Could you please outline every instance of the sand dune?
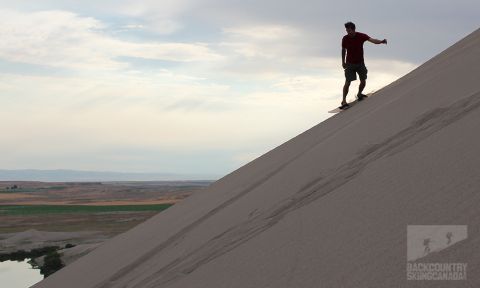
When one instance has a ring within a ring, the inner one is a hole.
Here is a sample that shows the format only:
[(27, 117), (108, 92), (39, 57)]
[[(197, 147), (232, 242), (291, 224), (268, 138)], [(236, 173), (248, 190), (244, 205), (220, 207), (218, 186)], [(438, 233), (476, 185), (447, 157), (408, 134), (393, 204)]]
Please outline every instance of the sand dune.
[[(480, 283), (479, 231), (480, 215), (480, 136), (480, 29), (471, 34), (402, 78), (377, 92), (374, 97), (330, 118), (214, 183), (206, 192), (196, 194), (129, 231), (107, 242), (86, 256), (34, 286), (38, 288), (49, 287), (96, 288), (105, 287), (242, 287), (478, 287)], [(406, 281), (407, 253), (407, 225), (468, 225), (468, 238), (424, 258), (434, 262), (460, 262), (468, 264), (468, 280), (452, 281)]]

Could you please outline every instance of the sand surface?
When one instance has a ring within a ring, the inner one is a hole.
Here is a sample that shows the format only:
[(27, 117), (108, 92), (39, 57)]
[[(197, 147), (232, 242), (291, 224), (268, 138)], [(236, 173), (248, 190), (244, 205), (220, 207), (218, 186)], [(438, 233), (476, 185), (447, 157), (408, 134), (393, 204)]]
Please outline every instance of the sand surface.
[[(402, 78), (377, 92), (374, 97), (330, 118), (214, 183), (203, 193), (195, 194), (131, 230), (108, 241), (87, 255), (38, 284), (34, 288), (167, 287), (171, 288), (218, 287), (241, 288), (276, 287), (373, 287), (480, 287), (480, 132), (480, 30), (478, 30)], [(446, 249), (427, 255), (424, 260), (432, 262), (459, 262), (468, 264), (468, 279), (459, 281), (407, 281), (407, 225), (467, 225), (468, 237)]]

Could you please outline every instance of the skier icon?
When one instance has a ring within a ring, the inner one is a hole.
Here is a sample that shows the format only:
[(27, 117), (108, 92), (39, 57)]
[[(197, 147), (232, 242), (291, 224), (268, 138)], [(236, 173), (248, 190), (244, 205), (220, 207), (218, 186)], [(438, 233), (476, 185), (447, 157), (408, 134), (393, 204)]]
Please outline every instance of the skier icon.
[(452, 241), (453, 234), (452, 232), (448, 232), (446, 235), (447, 241), (447, 245), (450, 245)]
[(423, 244), (425, 248), (424, 249), (424, 255), (426, 255), (431, 252), (430, 243), (433, 241), (429, 238), (427, 238), (423, 240)]

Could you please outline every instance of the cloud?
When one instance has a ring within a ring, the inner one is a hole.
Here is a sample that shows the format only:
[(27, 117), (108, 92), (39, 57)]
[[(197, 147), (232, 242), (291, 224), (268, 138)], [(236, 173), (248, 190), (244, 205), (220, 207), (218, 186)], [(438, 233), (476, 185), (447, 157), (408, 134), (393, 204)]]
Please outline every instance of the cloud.
[(100, 21), (90, 17), (81, 17), (73, 13), (65, 11), (46, 11), (26, 13), (13, 11), (1, 10), (0, 15), (5, 22), (0, 28), (0, 35), (2, 39), (0, 46), (0, 57), (8, 61), (74, 69), (99, 70), (114, 70), (125, 69), (128, 65), (117, 60), (118, 57), (124, 56), (183, 62), (198, 61), (217, 61), (220, 57), (205, 44), (199, 43), (186, 43), (130, 42), (112, 38), (103, 32), (109, 27)]
[[(7, 59), (95, 72), (62, 77), (7, 75), (0, 84), (0, 90), (11, 97), (1, 103), (12, 112), (0, 115), (2, 122), (10, 124), (3, 130), (8, 134), (26, 131), (14, 141), (1, 143), (3, 149), (14, 149), (23, 155), (32, 155), (42, 146), (42, 153), (53, 155), (73, 151), (89, 154), (92, 150), (118, 146), (145, 149), (161, 148), (165, 150), (178, 151), (191, 149), (208, 150), (229, 147), (238, 149), (253, 142), (260, 143), (259, 147), (273, 147), (329, 116), (318, 112), (336, 105), (343, 79), (338, 59), (301, 54), (305, 34), (293, 27), (275, 24), (231, 26), (222, 30), (224, 38), (220, 44), (188, 43), (134, 43), (113, 38), (104, 32), (110, 27), (100, 21), (63, 11), (21, 13), (9, 11), (6, 16), (18, 19), (17, 36), (11, 30), (16, 21), (2, 28), (2, 34), (24, 44), (8, 48), (1, 46), (0, 55)], [(117, 59), (122, 56), (183, 62), (186, 66), (148, 71), (126, 69), (127, 62)], [(390, 61), (382, 63), (371, 61), (371, 68), (382, 77), (369, 83), (369, 87), (384, 85), (410, 67), (408, 63)], [(244, 153), (256, 156), (262, 148)], [(104, 74), (96, 72), (103, 69), (110, 70)], [(30, 117), (18, 118), (19, 113)]]
[(292, 27), (281, 25), (277, 25), (271, 24), (267, 25), (253, 25), (233, 27), (224, 28), (223, 30), (224, 40), (220, 43), (220, 47), (228, 49), (239, 56), (247, 58), (258, 58), (275, 59), (279, 60), (282, 58), (287, 56), (297, 49), (290, 43), (299, 43), (301, 39), (304, 35), (299, 31)]
[(305, 46), (306, 36), (303, 32), (292, 26), (276, 24), (249, 24), (247, 25), (233, 26), (227, 27), (222, 30), (222, 40), (219, 42), (217, 50), (222, 52), (226, 60), (220, 68), (222, 72), (233, 77), (240, 75), (251, 81), (260, 80), (270, 80), (277, 77), (280, 74), (295, 74), (304, 69), (298, 64), (309, 61), (303, 61), (312, 55), (306, 55), (302, 52)]
[(121, 15), (127, 16), (137, 21), (137, 25), (141, 25), (143, 30), (160, 35), (170, 35), (181, 30), (185, 27), (179, 19), (181, 15), (190, 9), (192, 5), (192, 0), (165, 0), (161, 1), (147, 0), (141, 1), (122, 1), (110, 5), (108, 11), (115, 11)]
[[(137, 149), (159, 149), (176, 151), (224, 149), (225, 146), (234, 149), (252, 142), (276, 144), (278, 139), (287, 140), (290, 134), (305, 128), (305, 118), (309, 124), (308, 117), (293, 119), (283, 115), (296, 115), (312, 102), (306, 100), (298, 105), (291, 104), (299, 99), (290, 98), (288, 94), (280, 95), (275, 93), (257, 92), (238, 98), (229, 98), (230, 88), (226, 86), (206, 84), (187, 86), (170, 83), (168, 78), (152, 77), (117, 76), (106, 79), (67, 77), (62, 79), (33, 76), (5, 76), (0, 84), (0, 90), (10, 97), (1, 101), (6, 113), (0, 114), (1, 131), (6, 135), (12, 135), (0, 143), (1, 151), (13, 151), (4, 162), (14, 163), (15, 155), (33, 155), (40, 150), (42, 155), (90, 154), (94, 150), (121, 147), (137, 147)], [(283, 129), (277, 133), (271, 129), (272, 125)]]
[(238, 37), (244, 39), (254, 39), (261, 42), (269, 41), (276, 40), (274, 41), (283, 40), (296, 36), (300, 33), (291, 27), (279, 25), (261, 25), (259, 26), (233, 27), (223, 29), (223, 32), (231, 37)]

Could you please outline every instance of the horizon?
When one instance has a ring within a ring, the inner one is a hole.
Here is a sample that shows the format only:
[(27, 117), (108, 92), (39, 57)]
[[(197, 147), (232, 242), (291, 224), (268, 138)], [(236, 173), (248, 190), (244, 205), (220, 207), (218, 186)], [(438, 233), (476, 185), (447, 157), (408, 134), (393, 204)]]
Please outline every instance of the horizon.
[[(436, 1), (389, 3), (371, 1), (353, 9), (346, 3), (327, 4), (323, 2), (265, 1), (261, 3), (206, 1), (106, 1), (99, 4), (93, 1), (37, 1), (33, 4), (29, 1), (22, 0), (14, 2), (3, 1), (0, 11), (4, 24), (0, 31), (4, 44), (0, 46), (1, 99), (0, 127), (5, 139), (0, 145), (4, 154), (1, 169), (12, 170), (26, 169), (47, 170), (64, 167), (60, 170), (115, 171), (122, 173), (161, 173), (226, 175), (275, 147), (330, 117), (327, 111), (339, 105), (344, 80), (340, 62), (340, 40), (346, 34), (342, 24), (352, 20), (357, 26), (357, 30), (375, 38), (388, 39), (388, 46), (365, 43), (365, 57), (369, 72), (365, 93), (380, 89), (407, 73), (478, 28), (476, 11), (480, 10), (480, 3), (466, 0), (453, 3)], [(357, 80), (350, 88), (350, 100), (358, 85)], [(405, 20), (406, 11), (412, 16)]]
[(0, 169), (0, 182), (187, 182), (191, 181), (194, 182), (198, 181), (203, 182), (214, 182), (226, 175), (194, 174), (157, 173), (151, 172), (147, 173), (139, 172), (104, 171), (82, 170), (60, 169), (43, 170), (37, 169), (18, 169), (14, 170), (4, 169)]

